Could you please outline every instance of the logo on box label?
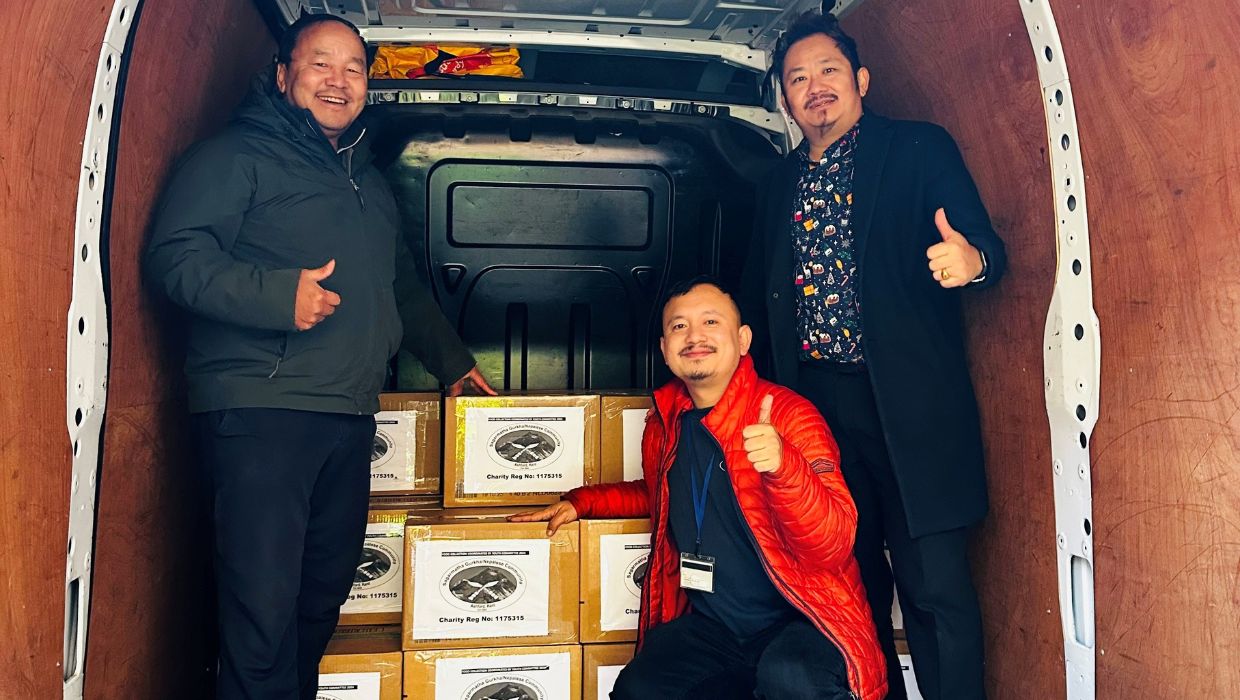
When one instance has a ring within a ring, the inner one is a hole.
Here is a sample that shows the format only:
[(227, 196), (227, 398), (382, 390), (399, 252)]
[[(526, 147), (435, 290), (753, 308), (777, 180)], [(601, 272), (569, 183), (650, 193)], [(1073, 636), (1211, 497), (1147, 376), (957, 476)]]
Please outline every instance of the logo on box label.
[(558, 433), (542, 425), (523, 423), (502, 430), (494, 435), (490, 441), (488, 453), (492, 460), (501, 466), (516, 470), (536, 470), (553, 463), (563, 455), (563, 440)]
[(469, 611), (500, 610), (513, 604), (521, 598), (526, 588), (526, 577), (520, 570), (508, 562), (492, 559), (473, 559), (453, 566), (441, 579), (441, 595), (454, 606)]
[(353, 586), (353, 591), (362, 591), (383, 586), (399, 574), (399, 568), (396, 564), (399, 555), (392, 547), (381, 539), (369, 539), (365, 541), (362, 554), (356, 570)]
[(471, 686), (462, 697), (465, 700), (544, 700), (549, 698), (542, 686), (533, 680), (522, 676), (500, 676), (487, 678)]
[(371, 470), (373, 471), (382, 467), (393, 458), (395, 451), (395, 440), (381, 428), (377, 428), (372, 446), (371, 455)]
[(624, 583), (627, 590), (634, 596), (640, 598), (641, 592), (648, 569), (648, 565), (649, 553), (640, 556), (633, 560), (627, 567), (625, 572)]

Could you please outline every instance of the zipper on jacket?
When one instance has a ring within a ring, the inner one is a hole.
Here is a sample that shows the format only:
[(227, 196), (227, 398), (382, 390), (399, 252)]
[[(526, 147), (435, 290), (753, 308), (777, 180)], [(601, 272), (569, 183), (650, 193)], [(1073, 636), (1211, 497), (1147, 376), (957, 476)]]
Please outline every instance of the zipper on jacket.
[[(860, 681), (860, 673), (856, 668), (853, 660), (838, 639), (829, 628), (787, 584), (771, 567), (757, 541), (736, 497), (733, 497), (732, 503), (754, 549), (768, 576), (777, 583), (781, 593), (787, 598), (791, 597), (796, 599), (787, 601), (813, 621), (820, 631), (836, 646), (845, 662), (847, 670), (855, 675)], [(710, 430), (704, 430), (719, 448), (720, 453), (724, 455), (726, 465), (726, 452), (719, 441)], [(850, 694), (855, 699), (860, 697), (852, 690), (850, 680)], [(731, 476), (729, 472), (729, 481)]]
[(344, 164), (348, 179), (358, 199), (360, 207), (365, 211), (365, 201), (359, 186), (353, 176), (352, 167), (353, 149), (361, 140), (364, 135), (366, 130), (364, 128), (352, 144), (339, 149), (336, 152), (338, 156), (343, 156)]
[[(665, 473), (664, 467), (670, 460), (665, 456), (656, 471), (656, 484), (655, 497), (651, 511), (651, 527), (653, 535), (652, 541), (651, 560), (655, 557), (664, 538), (660, 524), (664, 479), (661, 475)], [(668, 429), (662, 418), (657, 403), (652, 400), (652, 406), (656, 419), (664, 426), (660, 454), (667, 454)], [(653, 599), (652, 585), (642, 586), (642, 594), (639, 609), (653, 612), (650, 606)], [(639, 647), (644, 639), (645, 631), (639, 626), (637, 644)], [(657, 577), (648, 577), (647, 581), (651, 584), (658, 580)]]
[(343, 154), (346, 176), (358, 199), (361, 209), (365, 210), (365, 201), (359, 186), (353, 176), (351, 164), (353, 149), (361, 141), (365, 134), (367, 129), (363, 128), (354, 141), (349, 145), (339, 148), (332, 146), (331, 143), (316, 125), (307, 117), (306, 122), (312, 131), (319, 133), (332, 149), (335, 155), (339, 158)]

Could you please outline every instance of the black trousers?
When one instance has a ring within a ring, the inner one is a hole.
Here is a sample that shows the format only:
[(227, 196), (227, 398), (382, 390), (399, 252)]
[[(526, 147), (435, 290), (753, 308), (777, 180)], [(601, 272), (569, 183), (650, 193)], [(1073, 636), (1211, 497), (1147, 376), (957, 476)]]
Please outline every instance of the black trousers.
[(851, 698), (844, 659), (838, 649), (808, 621), (801, 617), (777, 625), (746, 644), (739, 643), (724, 625), (704, 615), (690, 612), (669, 623), (654, 628), (647, 634), (641, 650), (620, 673), (611, 694), (611, 700), (717, 700), (761, 698), (765, 700), (842, 700)]
[(214, 556), (220, 642), (217, 696), (220, 700), (313, 700), (317, 690), (317, 666), (338, 620), (339, 609), (348, 596), (362, 549), (369, 497), (369, 458), (375, 427), (373, 417), (245, 407), (195, 415), (214, 528)]
[[(925, 700), (980, 700), (985, 698), (983, 680), (983, 645), (980, 610), (968, 560), (968, 528), (964, 528), (912, 538), (888, 453), (868, 374), (863, 369), (823, 366), (807, 363), (801, 365), (797, 389), (822, 412), (840, 447), (843, 474), (858, 509), (858, 529), (854, 550), (887, 662), (890, 700), (904, 700), (907, 696), (895, 648), (891, 616), (893, 585), (898, 592), (918, 687)], [(884, 541), (891, 554), (890, 565), (884, 553)]]

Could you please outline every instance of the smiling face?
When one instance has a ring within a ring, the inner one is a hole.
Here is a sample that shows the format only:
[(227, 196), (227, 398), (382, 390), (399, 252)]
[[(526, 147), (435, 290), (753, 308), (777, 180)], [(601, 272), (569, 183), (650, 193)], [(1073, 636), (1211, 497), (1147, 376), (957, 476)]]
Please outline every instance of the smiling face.
[(365, 103), (367, 83), (365, 51), (361, 39), (347, 26), (339, 22), (325, 21), (306, 28), (299, 37), (287, 65), (282, 63), (277, 66), (276, 83), (278, 89), (293, 106), (309, 110), (325, 136), (335, 146), (340, 135), (349, 128), (359, 115)]
[(739, 312), (734, 301), (725, 293), (711, 284), (698, 284), (685, 294), (671, 298), (663, 310), (663, 334), (659, 342), (665, 361), (673, 374), (684, 381), (696, 400), (699, 395), (706, 397), (709, 406), (723, 392), (740, 362), (740, 358), (748, 352), (752, 338), (751, 328), (741, 324)]
[(862, 97), (868, 91), (869, 73), (864, 66), (854, 73), (853, 68), (834, 40), (823, 33), (809, 35), (790, 46), (784, 60), (782, 78), (784, 106), (796, 124), (814, 144), (828, 145), (836, 140), (856, 124), (862, 113)]

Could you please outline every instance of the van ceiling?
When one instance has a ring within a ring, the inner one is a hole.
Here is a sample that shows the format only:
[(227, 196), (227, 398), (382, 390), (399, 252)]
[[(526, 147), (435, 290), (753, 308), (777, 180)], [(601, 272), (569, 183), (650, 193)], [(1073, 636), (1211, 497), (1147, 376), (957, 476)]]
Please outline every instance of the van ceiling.
[[(706, 40), (747, 45), (757, 49), (769, 49), (778, 37), (779, 32), (796, 14), (823, 6), (822, 0), (256, 0), (259, 4), (274, 8), (283, 18), (286, 25), (302, 13), (332, 13), (345, 17), (359, 26), (550, 30), (564, 33), (641, 35), (650, 37)], [(827, 2), (840, 14), (858, 4), (858, 0)]]

